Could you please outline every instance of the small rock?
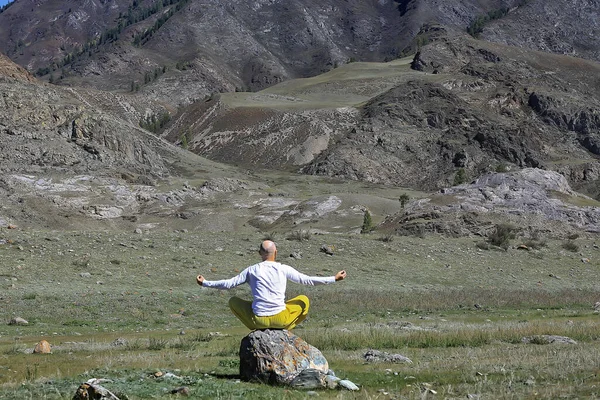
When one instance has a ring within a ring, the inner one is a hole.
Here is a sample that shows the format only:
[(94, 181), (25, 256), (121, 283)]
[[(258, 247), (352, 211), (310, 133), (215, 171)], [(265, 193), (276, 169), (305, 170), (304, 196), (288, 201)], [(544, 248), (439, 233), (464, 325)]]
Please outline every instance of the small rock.
[(334, 246), (330, 245), (327, 245), (323, 244), (320, 248), (320, 252), (322, 252), (328, 255), (333, 255), (335, 250)]
[(517, 251), (518, 250), (525, 250), (529, 251), (530, 250), (529, 247), (523, 244), (516, 246)]
[(325, 377), (325, 381), (327, 388), (332, 389), (333, 389), (337, 388), (341, 379), (333, 375), (329, 375), (329, 374)]
[(91, 273), (87, 272), (82, 272), (81, 274), (80, 272), (80, 277), (85, 278), (90, 278), (92, 277)]
[(584, 263), (590, 263), (590, 259), (588, 258), (581, 258), (581, 262)]
[(392, 354), (384, 352), (378, 350), (370, 349), (363, 356), (366, 362), (384, 362), (399, 363), (403, 362), (408, 363), (413, 363), (409, 358), (399, 354)]
[(173, 394), (185, 396), (189, 396), (190, 392), (189, 388), (187, 386), (183, 386), (173, 389), (172, 389), (170, 393)]
[(526, 386), (527, 385), (530, 386), (535, 384), (535, 379), (532, 377), (530, 377), (524, 382)]
[(9, 325), (28, 325), (28, 321), (20, 317), (14, 317), (9, 321)]
[(134, 230), (134, 234), (141, 234), (144, 232), (139, 228), (137, 228)]
[(290, 258), (299, 259), (303, 258), (302, 257), (301, 253), (297, 251), (290, 253)]
[(301, 371), (288, 385), (292, 387), (298, 389), (316, 389), (328, 387), (327, 386), (326, 378), (329, 377), (321, 370), (316, 369), (312, 368), (308, 368)]
[(127, 345), (127, 340), (124, 338), (117, 338), (112, 342), (112, 346), (123, 346)]
[(344, 388), (348, 390), (354, 391), (358, 391), (359, 389), (359, 387), (355, 384), (349, 380), (340, 380), (338, 383), (340, 387)]
[(51, 345), (45, 340), (43, 340), (36, 344), (36, 345), (33, 351), (34, 354), (50, 354), (51, 352)]

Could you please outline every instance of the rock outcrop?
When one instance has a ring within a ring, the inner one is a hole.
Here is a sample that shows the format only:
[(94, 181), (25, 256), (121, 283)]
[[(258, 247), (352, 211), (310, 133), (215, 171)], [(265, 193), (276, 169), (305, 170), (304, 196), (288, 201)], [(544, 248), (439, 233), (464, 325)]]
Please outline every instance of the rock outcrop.
[(556, 172), (532, 168), (508, 173), (496, 173), (485, 175), (468, 184), (464, 184), (444, 189), (438, 194), (429, 198), (411, 202), (403, 212), (388, 217), (379, 227), (384, 230), (395, 230), (399, 233), (436, 232), (459, 236), (472, 234), (486, 236), (499, 222), (515, 224), (525, 236), (537, 232), (547, 232), (558, 237), (565, 237), (570, 234), (585, 231), (592, 233), (600, 232), (600, 208), (597, 201), (573, 191), (564, 176)]

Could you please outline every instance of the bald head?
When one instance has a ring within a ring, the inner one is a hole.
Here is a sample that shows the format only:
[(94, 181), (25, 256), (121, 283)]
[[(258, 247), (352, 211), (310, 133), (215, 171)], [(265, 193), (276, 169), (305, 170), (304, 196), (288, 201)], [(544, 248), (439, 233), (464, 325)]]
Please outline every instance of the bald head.
[(274, 242), (270, 240), (264, 240), (261, 244), (259, 250), (259, 252), (264, 262), (265, 261), (274, 261), (276, 256), (277, 252), (276, 246)]

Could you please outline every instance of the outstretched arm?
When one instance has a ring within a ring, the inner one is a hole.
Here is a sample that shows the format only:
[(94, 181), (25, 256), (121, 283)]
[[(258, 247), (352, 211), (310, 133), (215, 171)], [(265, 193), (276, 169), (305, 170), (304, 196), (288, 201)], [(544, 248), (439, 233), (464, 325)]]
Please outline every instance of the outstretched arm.
[(227, 289), (227, 290), (240, 285), (246, 282), (247, 276), (247, 268), (239, 274), (229, 279), (214, 281), (207, 280), (201, 275), (196, 276), (196, 282), (201, 286), (205, 287), (209, 287), (219, 289)]
[(339, 281), (345, 279), (347, 274), (345, 270), (341, 270), (343, 271), (339, 271), (335, 276), (335, 281)]
[(300, 284), (307, 285), (314, 285), (334, 283), (336, 281), (343, 280), (346, 276), (346, 272), (342, 270), (338, 272), (335, 276), (323, 277), (311, 276), (301, 273), (293, 268), (287, 265), (281, 264), (286, 270), (286, 275), (287, 279)]

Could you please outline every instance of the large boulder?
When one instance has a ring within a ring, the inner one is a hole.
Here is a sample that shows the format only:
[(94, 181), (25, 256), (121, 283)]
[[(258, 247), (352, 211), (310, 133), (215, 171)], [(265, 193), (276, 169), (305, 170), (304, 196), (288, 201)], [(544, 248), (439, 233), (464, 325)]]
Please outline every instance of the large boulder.
[(276, 385), (287, 385), (305, 387), (305, 384), (294, 385), (294, 380), (298, 382), (304, 379), (295, 380), (301, 375), (317, 375), (313, 382), (324, 382), (320, 386), (325, 387), (325, 377), (329, 370), (328, 362), (319, 350), (294, 334), (286, 330), (258, 330), (251, 333), (242, 339), (240, 347), (240, 375), (242, 379), (258, 381)]

